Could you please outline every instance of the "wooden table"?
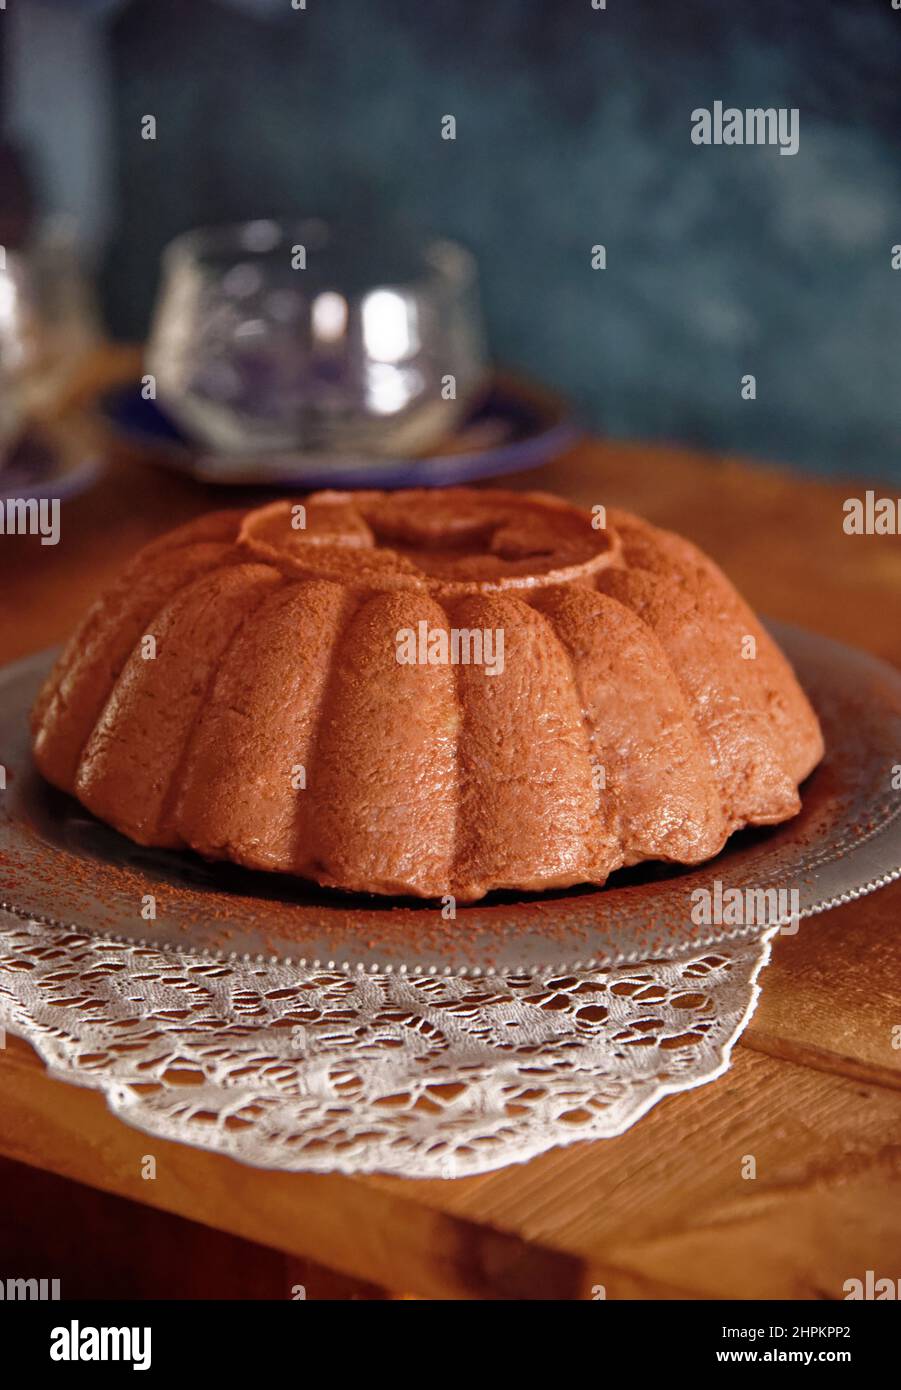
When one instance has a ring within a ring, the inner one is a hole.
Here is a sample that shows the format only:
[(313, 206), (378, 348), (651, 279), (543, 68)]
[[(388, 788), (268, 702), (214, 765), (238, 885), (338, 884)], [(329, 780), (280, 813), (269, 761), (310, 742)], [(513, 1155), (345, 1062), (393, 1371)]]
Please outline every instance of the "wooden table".
[[(796, 936), (777, 938), (758, 1010), (724, 1079), (666, 1100), (621, 1138), (552, 1152), (524, 1166), (455, 1182), (269, 1173), (140, 1134), (111, 1117), (98, 1093), (49, 1080), (30, 1046), (13, 1037), (0, 1055), (0, 1153), (12, 1159), (338, 1271), (357, 1292), (372, 1285), (411, 1296), (589, 1297), (592, 1284), (603, 1283), (609, 1297), (841, 1297), (843, 1281), (872, 1269), (881, 1277), (901, 1277), (901, 1050), (892, 1029), (901, 1027), (901, 885), (805, 924)], [(719, 561), (758, 610), (858, 645), (901, 665), (901, 538), (845, 536), (841, 503), (864, 485), (807, 481), (786, 472), (665, 446), (587, 441), (555, 464), (505, 480), (508, 487), (549, 489), (580, 502), (622, 505), (694, 538)], [(99, 486), (64, 508), (62, 545), (43, 548), (31, 537), (0, 540), (0, 662), (63, 639), (91, 598), (142, 541), (222, 501), (221, 494), (151, 467), (118, 447)], [(133, 370), (133, 354), (101, 352), (86, 370), (84, 390)], [(150, 1146), (158, 1161), (157, 1182), (142, 1181), (139, 1162)], [(756, 1157), (757, 1179), (742, 1178), (744, 1156)]]

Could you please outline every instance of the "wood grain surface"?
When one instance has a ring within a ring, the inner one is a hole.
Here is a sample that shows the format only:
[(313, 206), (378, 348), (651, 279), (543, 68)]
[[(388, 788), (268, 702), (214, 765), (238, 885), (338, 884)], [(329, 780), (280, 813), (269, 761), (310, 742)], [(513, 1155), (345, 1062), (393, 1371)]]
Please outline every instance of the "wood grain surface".
[[(621, 1139), (570, 1147), (498, 1173), (447, 1183), (267, 1173), (142, 1135), (113, 1119), (97, 1094), (51, 1080), (28, 1045), (13, 1038), (0, 1056), (0, 1151), (8, 1157), (396, 1291), (435, 1297), (587, 1297), (601, 1283), (610, 1297), (841, 1298), (843, 1281), (874, 1268), (883, 1276), (901, 1278), (901, 1051), (892, 1030), (901, 1026), (901, 885), (802, 925), (797, 936), (777, 938), (757, 1011), (727, 1076), (707, 1087), (666, 1099)], [(758, 611), (851, 642), (901, 666), (901, 537), (844, 535), (842, 503), (866, 485), (802, 479), (788, 472), (671, 447), (587, 441), (553, 464), (503, 481), (505, 486), (548, 489), (579, 502), (624, 506), (689, 536), (715, 557)], [(107, 441), (108, 465), (102, 482), (63, 511), (63, 544), (42, 548), (34, 538), (3, 538), (0, 548), (0, 662), (62, 641), (92, 598), (144, 540), (206, 509), (223, 505), (222, 493), (167, 473)], [(132, 350), (105, 350), (87, 363), (76, 394), (84, 402), (103, 384), (133, 373), (138, 358)], [(139, 1158), (148, 1151), (158, 1156), (158, 1180), (142, 1181)], [(756, 1159), (757, 1178), (741, 1177), (747, 1155)], [(225, 505), (249, 504), (256, 494), (244, 492)]]

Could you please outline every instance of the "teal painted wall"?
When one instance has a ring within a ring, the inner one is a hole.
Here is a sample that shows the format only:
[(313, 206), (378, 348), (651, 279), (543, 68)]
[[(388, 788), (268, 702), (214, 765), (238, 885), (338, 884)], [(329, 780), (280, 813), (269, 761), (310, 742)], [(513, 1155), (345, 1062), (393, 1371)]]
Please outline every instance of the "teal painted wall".
[[(565, 390), (591, 425), (615, 435), (663, 437), (780, 459), (811, 469), (901, 477), (901, 271), (891, 270), (891, 246), (901, 242), (901, 12), (883, 3), (782, 0), (612, 0), (599, 12), (586, 0), (309, 0), (306, 12), (292, 12), (287, 0), (135, 0), (107, 22), (111, 60), (114, 232), (104, 268), (105, 299), (115, 328), (134, 336), (146, 327), (162, 244), (191, 224), (288, 212), (338, 214), (367, 225), (399, 212), (464, 239), (478, 254), (494, 354)], [(690, 140), (690, 113), (719, 99), (734, 105), (799, 107), (800, 150), (790, 158), (771, 147), (698, 148)], [(757, 402), (741, 400), (738, 380), (750, 371), (758, 378)], [(158, 141), (139, 140), (140, 116), (157, 115)], [(608, 270), (591, 270), (590, 247), (606, 244)], [(444, 113), (457, 116), (457, 141), (439, 139)]]

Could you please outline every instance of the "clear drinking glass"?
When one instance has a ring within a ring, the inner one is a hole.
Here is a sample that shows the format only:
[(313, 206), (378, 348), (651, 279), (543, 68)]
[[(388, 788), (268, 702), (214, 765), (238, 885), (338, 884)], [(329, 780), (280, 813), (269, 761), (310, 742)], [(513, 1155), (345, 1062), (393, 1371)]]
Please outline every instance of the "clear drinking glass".
[(296, 451), (324, 454), (410, 455), (421, 452), (450, 431), (485, 377), (485, 357), (474, 260), (464, 248), (447, 240), (427, 240), (400, 233), (376, 237), (313, 219), (294, 224), (265, 221), (188, 232), (171, 243), (163, 255), (163, 279), (148, 348), (147, 366), (156, 379), (159, 405), (197, 442), (220, 453), (241, 455)]
[(34, 369), (37, 353), (37, 321), (32, 283), (25, 260), (16, 253), (0, 250), (0, 454), (5, 454), (21, 432), (27, 405), (29, 374)]

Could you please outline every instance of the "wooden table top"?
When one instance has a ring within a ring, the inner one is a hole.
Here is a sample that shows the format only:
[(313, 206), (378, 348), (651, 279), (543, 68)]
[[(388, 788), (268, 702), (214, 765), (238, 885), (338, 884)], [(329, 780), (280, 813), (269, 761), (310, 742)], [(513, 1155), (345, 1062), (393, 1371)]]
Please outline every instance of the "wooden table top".
[[(478, 1177), (450, 1182), (272, 1173), (141, 1134), (111, 1117), (100, 1094), (51, 1080), (31, 1047), (14, 1037), (0, 1053), (0, 1153), (408, 1294), (427, 1296), (589, 1297), (592, 1284), (603, 1283), (609, 1297), (841, 1297), (843, 1281), (872, 1269), (880, 1276), (901, 1277), (901, 1048), (896, 1030), (901, 1024), (901, 884), (805, 924), (796, 936), (777, 937), (760, 1004), (725, 1077), (700, 1089), (667, 1098), (621, 1138), (555, 1150), (527, 1164)], [(587, 505), (597, 502), (626, 507), (688, 535), (715, 557), (757, 610), (855, 644), (901, 666), (901, 538), (844, 535), (842, 503), (866, 485), (804, 480), (785, 471), (659, 445), (590, 441), (553, 464), (504, 480), (504, 486), (547, 489)], [(146, 539), (223, 501), (221, 493), (152, 467), (116, 445), (101, 483), (63, 509), (63, 541), (54, 549), (26, 536), (0, 539), (0, 663), (64, 639), (94, 595)], [(80, 393), (134, 371), (132, 352), (103, 351), (87, 365)], [(150, 1146), (157, 1159), (157, 1181), (141, 1180), (141, 1159)], [(742, 1178), (743, 1158), (756, 1156), (757, 1179)]]

